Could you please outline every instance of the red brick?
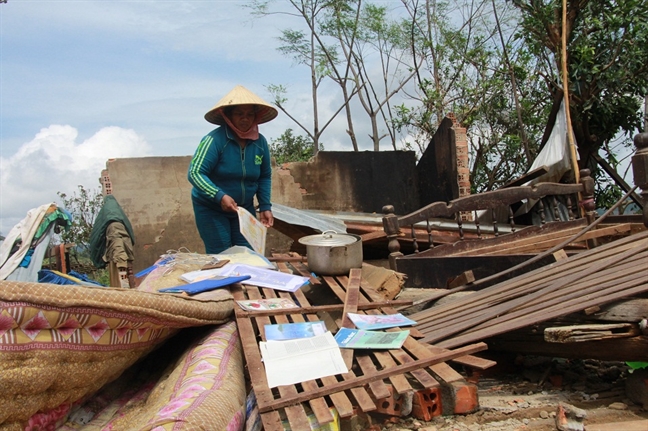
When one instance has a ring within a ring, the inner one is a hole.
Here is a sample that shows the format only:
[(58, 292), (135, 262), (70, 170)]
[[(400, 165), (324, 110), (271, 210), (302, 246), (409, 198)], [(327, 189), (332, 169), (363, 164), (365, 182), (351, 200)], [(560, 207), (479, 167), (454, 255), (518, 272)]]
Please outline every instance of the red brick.
[(454, 388), (454, 414), (466, 414), (474, 412), (479, 409), (479, 403), (478, 399), (477, 386), (473, 384), (461, 382), (453, 382), (452, 385)]
[(374, 399), (377, 408), (374, 412), (388, 415), (397, 416), (401, 416), (402, 406), (402, 398), (397, 394), (395, 392), (392, 386), (388, 384), (388, 388), (390, 393), (390, 397), (386, 398), (378, 399)]
[(439, 388), (435, 388), (433, 389), (425, 389), (414, 392), (414, 396), (411, 415), (420, 420), (429, 421), (434, 417), (441, 415), (442, 411), (441, 404), (441, 398)]

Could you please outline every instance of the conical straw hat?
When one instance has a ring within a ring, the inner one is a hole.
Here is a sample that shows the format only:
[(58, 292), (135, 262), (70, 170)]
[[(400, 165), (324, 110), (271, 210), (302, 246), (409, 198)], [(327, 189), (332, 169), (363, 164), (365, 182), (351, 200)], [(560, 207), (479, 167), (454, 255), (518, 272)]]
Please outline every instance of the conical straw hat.
[(220, 108), (238, 105), (257, 105), (258, 118), (258, 124), (267, 122), (275, 118), (278, 114), (277, 109), (241, 85), (237, 85), (226, 95), (209, 111), (204, 116), (207, 121), (214, 124), (221, 125), (225, 124)]

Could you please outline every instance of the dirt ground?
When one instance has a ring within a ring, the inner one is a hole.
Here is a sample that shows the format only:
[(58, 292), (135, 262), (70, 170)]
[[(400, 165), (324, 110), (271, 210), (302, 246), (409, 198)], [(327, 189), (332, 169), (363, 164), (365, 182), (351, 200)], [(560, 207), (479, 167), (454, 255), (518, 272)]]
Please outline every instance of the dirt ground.
[[(428, 422), (417, 420), (413, 418), (373, 417), (375, 429), (394, 431), (408, 430), (431, 431), (549, 431), (557, 429), (555, 418), (559, 403), (564, 403), (584, 410), (586, 415), (582, 422), (585, 430), (596, 424), (643, 420), (648, 420), (648, 411), (628, 399), (625, 388), (629, 367), (623, 362), (604, 362), (589, 360), (572, 360), (538, 357), (516, 357), (508, 365), (500, 359), (496, 368), (482, 376), (478, 382), (478, 389), (480, 409), (469, 415), (439, 416)], [(622, 426), (616, 431), (624, 431)]]

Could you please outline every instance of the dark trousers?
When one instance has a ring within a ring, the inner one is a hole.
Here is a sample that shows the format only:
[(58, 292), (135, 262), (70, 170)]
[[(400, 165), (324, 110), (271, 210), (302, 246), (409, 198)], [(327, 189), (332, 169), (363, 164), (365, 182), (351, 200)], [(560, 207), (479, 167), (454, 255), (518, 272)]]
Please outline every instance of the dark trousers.
[[(192, 199), (193, 206), (196, 224), (200, 235), (204, 243), (207, 254), (218, 254), (234, 245), (245, 246), (252, 249), (251, 246), (241, 233), (237, 213), (227, 213), (218, 211)], [(254, 214), (254, 208), (252, 208), (252, 214)]]

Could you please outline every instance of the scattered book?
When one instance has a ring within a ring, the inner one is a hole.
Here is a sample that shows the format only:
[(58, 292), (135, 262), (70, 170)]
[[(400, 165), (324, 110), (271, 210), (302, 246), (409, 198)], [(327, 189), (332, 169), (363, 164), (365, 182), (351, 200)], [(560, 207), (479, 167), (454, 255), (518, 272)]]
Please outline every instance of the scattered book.
[(190, 295), (198, 294), (199, 293), (209, 291), (232, 284), (237, 283), (250, 278), (250, 276), (246, 276), (228, 277), (223, 276), (219, 277), (215, 277), (183, 285), (165, 288), (158, 290), (158, 292), (169, 293), (186, 293)]
[(239, 300), (236, 301), (242, 309), (251, 311), (258, 310), (274, 310), (278, 309), (299, 308), (295, 302), (290, 299), (284, 298), (270, 298), (268, 299), (261, 299)]
[(344, 374), (348, 372), (340, 349), (331, 333), (328, 331), (323, 334), (312, 337), (292, 340), (259, 342), (259, 347), (264, 365), (269, 388), (285, 385), (289, 385), (337, 374)]
[(327, 330), (325, 323), (322, 321), (315, 321), (313, 322), (283, 323), (284, 324), (268, 324), (264, 325), (264, 328), (266, 340), (286, 340), (311, 337), (324, 334)]
[(351, 313), (346, 314), (358, 329), (371, 330), (416, 325), (415, 321), (410, 319), (399, 313), (388, 315), (370, 315)]
[(260, 287), (264, 287), (283, 291), (294, 292), (309, 282), (309, 278), (286, 273), (274, 270), (270, 270), (243, 264), (227, 264), (222, 270), (221, 275), (232, 276), (250, 275), (250, 278), (242, 283)]
[(340, 348), (365, 349), (400, 349), (409, 335), (409, 330), (391, 332), (369, 331), (345, 328), (340, 328), (335, 336), (335, 339)]

